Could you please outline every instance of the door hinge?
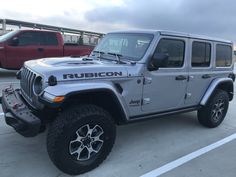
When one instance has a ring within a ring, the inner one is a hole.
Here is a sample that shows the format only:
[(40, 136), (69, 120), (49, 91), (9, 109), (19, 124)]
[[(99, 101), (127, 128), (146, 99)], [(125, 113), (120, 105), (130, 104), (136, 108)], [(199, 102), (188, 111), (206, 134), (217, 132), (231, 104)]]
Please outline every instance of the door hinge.
[(188, 81), (190, 81), (194, 79), (194, 75), (189, 75), (188, 77)]
[(144, 77), (144, 81), (143, 84), (145, 85), (153, 83), (152, 82), (152, 78), (148, 77)]
[(150, 98), (143, 98), (142, 101), (142, 105), (145, 105), (150, 104), (151, 100)]
[(185, 95), (185, 99), (191, 98), (192, 94), (190, 93), (186, 93)]

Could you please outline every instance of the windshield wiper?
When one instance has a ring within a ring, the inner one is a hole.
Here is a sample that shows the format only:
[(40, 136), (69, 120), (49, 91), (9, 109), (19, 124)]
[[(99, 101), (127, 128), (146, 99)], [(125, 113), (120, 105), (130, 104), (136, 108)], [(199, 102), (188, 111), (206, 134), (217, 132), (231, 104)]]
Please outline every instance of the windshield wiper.
[[(121, 61), (121, 57), (123, 57), (123, 55), (115, 53), (110, 52), (106, 53), (102, 51), (99, 51), (95, 50), (91, 53), (96, 53), (100, 54), (96, 57), (99, 58), (100, 61), (102, 58), (107, 60), (111, 60), (112, 59), (104, 58), (102, 55), (106, 54), (115, 56), (116, 58), (117, 59), (113, 61), (117, 61), (120, 65), (121, 63), (124, 64), (128, 62), (132, 63), (130, 64), (134, 64), (137, 63), (129, 60)], [(96, 56), (94, 54), (91, 56)]]
[[(96, 56), (95, 55), (94, 53), (98, 53), (99, 55), (95, 57), (99, 58), (100, 61), (102, 58), (108, 60), (112, 60), (110, 59), (105, 58), (101, 55), (106, 54), (115, 55), (110, 53), (104, 53), (106, 52), (94, 50), (92, 53), (93, 53), (92, 56)], [(118, 59), (114, 60), (112, 61), (118, 61), (116, 60)]]
[[(125, 59), (125, 57), (123, 55), (115, 53), (109, 52), (110, 53), (106, 53), (114, 56), (116, 56), (116, 58), (119, 64), (120, 63), (125, 63), (136, 64), (136, 62), (131, 60)], [(121, 58), (124, 58), (124, 60), (121, 60)]]
[(121, 60), (120, 59), (123, 55), (115, 53), (109, 52), (107, 54), (115, 56), (119, 64), (120, 62), (121, 64)]

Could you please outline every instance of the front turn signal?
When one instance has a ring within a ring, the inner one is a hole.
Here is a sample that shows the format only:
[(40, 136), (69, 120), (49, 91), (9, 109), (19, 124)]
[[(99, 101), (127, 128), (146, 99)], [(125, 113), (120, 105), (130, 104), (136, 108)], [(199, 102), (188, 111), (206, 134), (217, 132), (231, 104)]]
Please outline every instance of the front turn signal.
[(63, 101), (65, 97), (63, 96), (56, 96), (53, 100), (54, 103), (59, 103)]

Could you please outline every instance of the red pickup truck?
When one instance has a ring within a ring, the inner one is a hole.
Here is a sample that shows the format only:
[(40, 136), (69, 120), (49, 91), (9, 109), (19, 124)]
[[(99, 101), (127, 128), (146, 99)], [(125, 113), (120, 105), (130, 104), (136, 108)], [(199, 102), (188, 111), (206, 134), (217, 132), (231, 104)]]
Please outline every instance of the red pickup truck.
[(40, 30), (17, 30), (8, 33), (0, 37), (0, 68), (11, 69), (20, 69), (25, 61), (35, 59), (50, 57), (59, 57), (76, 55), (77, 56), (81, 56), (89, 54), (93, 50), (94, 46), (82, 45), (74, 45), (64, 44), (61, 32), (46, 31)]

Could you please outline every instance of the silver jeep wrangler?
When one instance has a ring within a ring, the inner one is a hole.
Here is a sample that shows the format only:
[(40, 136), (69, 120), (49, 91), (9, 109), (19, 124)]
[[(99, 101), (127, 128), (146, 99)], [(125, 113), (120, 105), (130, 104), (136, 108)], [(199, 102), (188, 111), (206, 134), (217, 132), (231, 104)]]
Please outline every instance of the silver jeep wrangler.
[(40, 59), (26, 62), (21, 70), (17, 73), (17, 77), (20, 81), (21, 88), (14, 90), (11, 86), (3, 91), (2, 102), (6, 123), (11, 126), (19, 133), (27, 137), (32, 137), (43, 131), (48, 127), (47, 144), (48, 154), (55, 165), (64, 172), (70, 174), (81, 174), (93, 169), (102, 163), (112, 149), (116, 135), (116, 126), (140, 120), (145, 120), (167, 115), (191, 111), (198, 111), (198, 119), (201, 124), (207, 127), (214, 128), (221, 124), (226, 115), (229, 103), (233, 98), (233, 83), (236, 77), (233, 73), (232, 52), (233, 43), (229, 41), (195, 35), (164, 31), (125, 31), (107, 34), (89, 56), (79, 58), (73, 57)]

